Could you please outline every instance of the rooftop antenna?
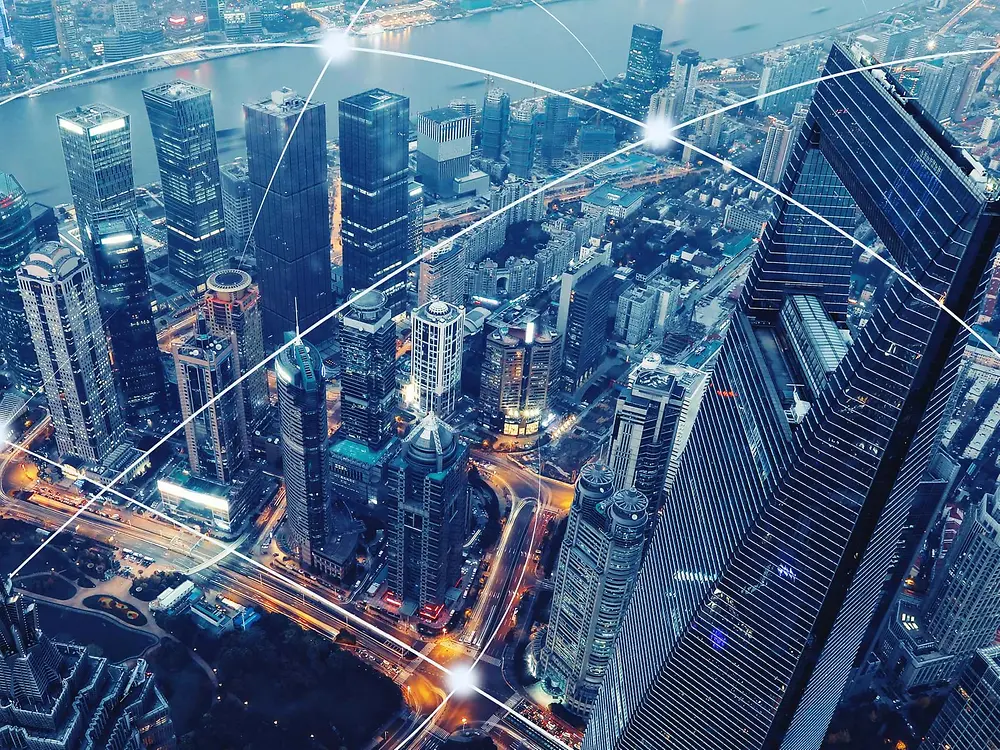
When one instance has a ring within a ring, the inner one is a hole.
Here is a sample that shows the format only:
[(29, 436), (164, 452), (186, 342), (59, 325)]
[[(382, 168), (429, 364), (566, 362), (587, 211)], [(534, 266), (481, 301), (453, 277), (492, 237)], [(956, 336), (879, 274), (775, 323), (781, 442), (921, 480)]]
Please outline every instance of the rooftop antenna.
[(300, 332), (299, 315), (297, 301), (297, 295), (294, 299), (295, 323), (295, 341), (297, 345), (301, 345), (302, 342)]

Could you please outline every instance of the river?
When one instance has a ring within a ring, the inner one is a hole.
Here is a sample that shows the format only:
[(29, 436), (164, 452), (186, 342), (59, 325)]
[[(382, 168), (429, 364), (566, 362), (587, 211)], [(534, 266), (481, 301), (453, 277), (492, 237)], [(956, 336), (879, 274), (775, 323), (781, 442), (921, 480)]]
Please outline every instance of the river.
[[(34, 98), (22, 98), (0, 108), (0, 170), (13, 173), (35, 200), (54, 204), (71, 200), (54, 116), (59, 113), (98, 100), (131, 113), (136, 182), (141, 185), (158, 179), (155, 156), (140, 89), (179, 76), (212, 89), (217, 129), (242, 128), (242, 102), (261, 98), (282, 85), (307, 93), (323, 65), (320, 51), (309, 49), (268, 50), (54, 91)], [(707, 58), (737, 56), (768, 48), (786, 40), (818, 33), (898, 5), (900, 0), (829, 0), (829, 8), (817, 13), (822, 0), (794, 3), (784, 0), (567, 0), (545, 6), (579, 36), (611, 77), (624, 70), (632, 23), (643, 22), (663, 27), (665, 47), (695, 47)], [(585, 85), (601, 78), (596, 65), (571, 36), (541, 10), (531, 5), (363, 39), (358, 43), (462, 62), (562, 89)], [(330, 68), (315, 97), (327, 103), (330, 137), (336, 137), (336, 100), (378, 85), (409, 96), (414, 111), (444, 105), (457, 96), (482, 97), (483, 83), (476, 75), (431, 64), (358, 53)], [(241, 137), (220, 140), (221, 159), (228, 160), (243, 152)], [(508, 86), (514, 96), (530, 95), (531, 91)]]

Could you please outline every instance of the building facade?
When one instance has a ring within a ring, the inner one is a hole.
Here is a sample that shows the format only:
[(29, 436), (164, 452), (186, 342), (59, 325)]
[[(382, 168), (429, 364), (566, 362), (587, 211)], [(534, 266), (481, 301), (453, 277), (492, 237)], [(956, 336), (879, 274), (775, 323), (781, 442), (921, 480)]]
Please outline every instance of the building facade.
[(510, 113), (511, 103), (509, 95), (501, 88), (490, 88), (486, 94), (482, 114), (482, 130), (481, 149), (483, 157), (497, 162), (502, 158), (503, 147), (506, 142), (510, 123)]
[(227, 240), (230, 246), (230, 250), (237, 258), (241, 256), (246, 248), (249, 252), (253, 250), (247, 246), (258, 206), (254, 203), (248, 168), (245, 159), (237, 159), (221, 166), (220, 171), (224, 218)]
[(470, 171), (474, 123), (473, 117), (450, 107), (420, 113), (417, 118), (417, 173), (422, 179), (425, 190), (432, 196), (445, 199), (452, 198), (456, 195), (455, 180), (469, 176)]
[(510, 114), (510, 122), (508, 134), (509, 148), (508, 160), (511, 174), (522, 179), (531, 180), (537, 151), (538, 133), (534, 105), (529, 102), (522, 101), (512, 106)]
[(623, 102), (625, 113), (635, 119), (643, 120), (649, 107), (651, 95), (665, 83), (661, 60), (662, 29), (647, 24), (635, 24), (633, 28), (629, 50), (623, 92)]
[(30, 206), (25, 191), (13, 175), (0, 172), (0, 351), (3, 355), (6, 367), (13, 380), (22, 390), (32, 391), (42, 383), (37, 359), (25, 313), (24, 304), (20, 294), (17, 277), (18, 269), (27, 256), (35, 239)]
[(1000, 702), (1000, 646), (993, 646), (977, 651), (963, 672), (955, 688), (950, 694), (920, 747), (926, 750), (990, 750), (1000, 744), (1000, 724), (997, 713)]
[(441, 301), (435, 301), (413, 311), (411, 319), (412, 330), (411, 377), (411, 394), (412, 404), (418, 412), (424, 414), (433, 413), (442, 418), (449, 418), (455, 410), (460, 392), (462, 364), (462, 343), (465, 319), (464, 309)]

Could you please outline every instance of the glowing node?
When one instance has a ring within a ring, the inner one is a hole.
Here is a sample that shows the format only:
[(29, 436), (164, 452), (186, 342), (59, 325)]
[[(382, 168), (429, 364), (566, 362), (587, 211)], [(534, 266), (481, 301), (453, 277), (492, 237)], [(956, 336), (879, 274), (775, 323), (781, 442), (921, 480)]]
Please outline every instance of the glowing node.
[(450, 690), (460, 697), (471, 695), (475, 692), (478, 683), (477, 679), (478, 677), (471, 664), (466, 664), (455, 667), (451, 672), (448, 678), (448, 682)]
[(648, 146), (654, 150), (664, 150), (672, 143), (675, 126), (673, 122), (667, 117), (661, 114), (653, 114), (647, 120), (645, 127), (645, 139)]
[(931, 37), (927, 43), (927, 49), (930, 51), (934, 51), (937, 46), (937, 41), (936, 37)]
[(343, 29), (332, 29), (322, 38), (320, 46), (321, 51), (324, 58), (335, 64), (344, 62), (350, 58), (351, 54), (354, 49), (354, 45), (348, 33)]

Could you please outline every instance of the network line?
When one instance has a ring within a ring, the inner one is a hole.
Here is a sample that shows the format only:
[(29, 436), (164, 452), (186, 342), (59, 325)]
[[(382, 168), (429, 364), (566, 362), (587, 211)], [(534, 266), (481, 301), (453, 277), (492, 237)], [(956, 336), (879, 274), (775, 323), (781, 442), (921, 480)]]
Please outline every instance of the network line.
[(529, 0), (530, 3), (540, 9), (567, 32), (579, 45), (583, 49), (598, 68), (604, 80), (609, 80), (609, 77), (598, 60), (591, 51), (575, 33), (561, 20), (537, 0)]

